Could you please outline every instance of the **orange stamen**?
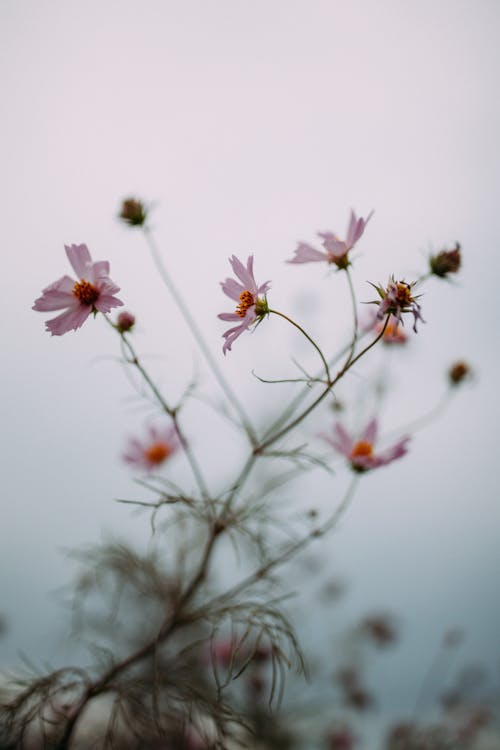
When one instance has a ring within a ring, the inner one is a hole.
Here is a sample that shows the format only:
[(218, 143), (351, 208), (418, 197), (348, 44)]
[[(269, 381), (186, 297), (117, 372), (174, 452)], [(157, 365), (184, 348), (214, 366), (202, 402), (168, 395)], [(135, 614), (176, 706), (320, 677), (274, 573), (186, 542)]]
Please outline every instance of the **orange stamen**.
[(362, 440), (356, 443), (353, 448), (351, 452), (351, 457), (368, 456), (372, 455), (373, 451), (373, 446), (370, 442)]
[(403, 282), (398, 282), (396, 286), (397, 286), (397, 292), (396, 296), (397, 302), (401, 307), (405, 307), (411, 304), (413, 300), (411, 292), (411, 286)]
[(240, 302), (236, 308), (236, 314), (240, 317), (245, 317), (247, 311), (251, 306), (255, 304), (255, 300), (253, 295), (250, 291), (246, 290), (240, 294), (239, 298)]
[(79, 282), (75, 282), (72, 292), (82, 304), (86, 305), (93, 306), (100, 296), (99, 290), (89, 282), (82, 278)]
[(148, 462), (155, 465), (161, 464), (170, 454), (171, 450), (170, 446), (166, 443), (162, 442), (157, 442), (148, 447), (145, 451), (145, 457)]

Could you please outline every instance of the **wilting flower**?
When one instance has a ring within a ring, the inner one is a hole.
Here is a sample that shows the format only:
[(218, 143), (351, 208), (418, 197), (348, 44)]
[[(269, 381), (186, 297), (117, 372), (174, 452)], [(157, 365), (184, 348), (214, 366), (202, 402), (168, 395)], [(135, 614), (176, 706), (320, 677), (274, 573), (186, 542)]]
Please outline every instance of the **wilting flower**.
[(403, 324), (402, 315), (409, 312), (413, 314), (414, 318), (413, 330), (417, 332), (416, 324), (418, 320), (425, 322), (422, 317), (420, 312), (421, 308), (417, 301), (417, 297), (412, 296), (412, 290), (417, 282), (408, 283), (404, 281), (396, 281), (392, 275), (388, 281), (386, 289), (380, 285), (371, 284), (377, 291), (381, 299), (371, 304), (377, 304), (379, 308), (377, 314), (378, 319), (381, 320), (389, 313), (393, 315), (396, 320), (396, 328), (400, 323)]
[(266, 295), (271, 283), (268, 281), (258, 286), (255, 280), (253, 272), (253, 255), (248, 257), (246, 268), (234, 254), (229, 260), (233, 270), (240, 282), (228, 277), (221, 285), (225, 294), (238, 303), (234, 313), (222, 313), (217, 316), (223, 321), (240, 321), (239, 325), (229, 329), (223, 334), (225, 341), (223, 347), (223, 353), (230, 351), (233, 343), (243, 332), (251, 327), (256, 321), (260, 322), (269, 311)]
[(130, 438), (128, 444), (127, 448), (122, 457), (125, 462), (149, 472), (153, 471), (161, 465), (177, 451), (179, 447), (179, 441), (177, 433), (174, 426), (165, 427), (161, 429), (151, 425), (148, 430), (148, 435), (142, 441), (136, 438)]
[(131, 330), (135, 324), (135, 317), (131, 313), (127, 311), (122, 311), (118, 316), (116, 326), (120, 333), (125, 333)]
[(431, 273), (441, 278), (445, 278), (451, 273), (457, 273), (461, 265), (461, 248), (459, 243), (456, 242), (454, 250), (448, 250), (444, 249), (435, 255), (429, 257), (429, 264)]
[(53, 335), (61, 335), (69, 331), (78, 329), (85, 321), (91, 313), (107, 313), (113, 308), (124, 304), (113, 295), (121, 289), (109, 278), (109, 261), (92, 261), (88, 248), (85, 244), (77, 245), (65, 246), (65, 251), (77, 277), (77, 282), (65, 275), (43, 290), (42, 296), (36, 300), (32, 309), (37, 311), (46, 312), (65, 309), (63, 313), (46, 322), (46, 328)]
[(121, 211), (118, 217), (131, 226), (143, 226), (147, 218), (147, 211), (143, 203), (134, 198), (128, 198), (123, 201)]
[(368, 424), (357, 440), (351, 437), (345, 428), (337, 422), (333, 428), (333, 436), (324, 434), (320, 436), (336, 450), (348, 459), (353, 470), (359, 472), (363, 472), (383, 466), (401, 457), (407, 453), (407, 447), (410, 437), (405, 436), (392, 446), (381, 453), (374, 453), (374, 444), (376, 440), (378, 428), (377, 421), (374, 417)]
[(330, 264), (334, 264), (340, 269), (346, 269), (350, 264), (348, 254), (363, 234), (367, 224), (373, 214), (373, 210), (366, 219), (358, 218), (352, 209), (346, 239), (344, 240), (339, 239), (335, 234), (330, 232), (318, 233), (318, 236), (322, 238), (322, 244), (325, 250), (321, 251), (306, 243), (300, 242), (295, 251), (295, 257), (286, 262), (297, 264), (302, 263), (325, 261)]

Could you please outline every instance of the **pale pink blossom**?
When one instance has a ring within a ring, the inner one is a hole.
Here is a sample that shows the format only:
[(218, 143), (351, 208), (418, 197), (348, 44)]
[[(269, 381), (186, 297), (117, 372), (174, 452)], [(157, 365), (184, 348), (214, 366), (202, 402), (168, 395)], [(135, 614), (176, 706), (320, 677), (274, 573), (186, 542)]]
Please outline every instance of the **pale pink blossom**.
[(238, 325), (227, 330), (223, 335), (224, 340), (223, 353), (231, 350), (232, 344), (242, 333), (250, 328), (256, 321), (260, 322), (269, 311), (267, 303), (266, 294), (271, 285), (268, 280), (259, 286), (255, 280), (253, 269), (253, 255), (248, 257), (246, 266), (234, 255), (229, 260), (234, 273), (239, 281), (228, 277), (221, 285), (223, 292), (238, 304), (234, 313), (222, 313), (218, 315), (221, 320), (235, 322), (239, 321)]
[(325, 250), (321, 251), (306, 243), (300, 242), (295, 251), (295, 256), (287, 262), (296, 264), (321, 261), (337, 265), (338, 268), (345, 269), (350, 263), (348, 255), (363, 234), (367, 224), (373, 214), (373, 210), (366, 219), (356, 216), (355, 212), (352, 210), (345, 240), (341, 240), (337, 235), (331, 232), (318, 233), (318, 236), (322, 238), (322, 244)]
[(392, 446), (381, 452), (375, 453), (374, 448), (378, 430), (377, 420), (373, 418), (357, 439), (353, 438), (341, 424), (337, 423), (333, 425), (333, 435), (325, 434), (320, 436), (339, 453), (347, 458), (353, 470), (362, 472), (383, 466), (401, 457), (407, 453), (407, 446), (410, 436), (403, 437)]
[(77, 277), (77, 281), (65, 275), (44, 289), (41, 297), (36, 300), (32, 309), (43, 312), (59, 310), (64, 310), (64, 312), (46, 322), (46, 329), (53, 335), (61, 335), (71, 330), (76, 330), (83, 324), (90, 314), (98, 312), (107, 313), (113, 308), (123, 304), (115, 295), (120, 289), (109, 277), (109, 263), (105, 261), (92, 261), (88, 248), (85, 244), (78, 245), (64, 246), (69, 261)]
[(147, 435), (144, 439), (130, 438), (126, 450), (122, 455), (123, 460), (129, 464), (147, 472), (152, 472), (170, 458), (179, 448), (179, 439), (174, 425), (160, 428), (151, 425), (148, 429)]

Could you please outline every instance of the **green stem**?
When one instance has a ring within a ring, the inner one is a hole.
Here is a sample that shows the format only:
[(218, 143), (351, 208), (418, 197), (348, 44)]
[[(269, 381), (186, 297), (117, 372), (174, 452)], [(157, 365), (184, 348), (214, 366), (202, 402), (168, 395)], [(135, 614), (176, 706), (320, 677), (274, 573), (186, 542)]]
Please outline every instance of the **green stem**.
[(291, 422), (259, 445), (254, 448), (254, 453), (259, 454), (291, 430), (306, 418), (319, 404), (352, 366), (374, 346), (384, 335), (390, 315), (387, 315), (384, 325), (382, 329), (375, 339), (353, 358), (346, 360), (342, 368), (337, 374), (333, 381), (329, 381), (327, 386), (317, 399)]
[(311, 343), (318, 353), (325, 369), (327, 383), (330, 383), (331, 380), (329, 367), (327, 362), (320, 348), (316, 343), (307, 333), (302, 327), (290, 318), (284, 314), (278, 311), (273, 309), (268, 309), (269, 314), (274, 314), (282, 318), (288, 322), (301, 332), (306, 339)]
[(202, 497), (206, 500), (210, 500), (210, 495), (198, 463), (181, 429), (177, 414), (177, 409), (173, 408), (169, 405), (140, 361), (138, 356), (135, 350), (123, 331), (116, 326), (107, 315), (103, 315), (106, 321), (120, 336), (123, 346), (129, 357), (126, 361), (137, 369), (143, 379), (150, 389), (154, 397), (164, 412), (172, 419), (182, 447), (190, 465)]
[(220, 386), (230, 403), (238, 413), (244, 428), (252, 445), (256, 445), (258, 441), (255, 431), (248, 416), (236, 395), (224, 377), (213, 357), (200, 331), (166, 269), (149, 227), (145, 226), (143, 230), (145, 238), (158, 271), (161, 278), (175, 302), (194, 338)]

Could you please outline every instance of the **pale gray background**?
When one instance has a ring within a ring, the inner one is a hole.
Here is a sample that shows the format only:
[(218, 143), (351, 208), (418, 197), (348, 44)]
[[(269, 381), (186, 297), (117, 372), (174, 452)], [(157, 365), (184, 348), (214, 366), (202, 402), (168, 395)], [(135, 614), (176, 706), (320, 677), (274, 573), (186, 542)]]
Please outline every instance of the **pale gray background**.
[[(136, 493), (128, 470), (118, 460), (126, 435), (141, 429), (144, 414), (130, 409), (128, 384), (119, 366), (107, 356), (118, 352), (104, 321), (89, 321), (79, 333), (51, 339), (43, 330), (44, 317), (29, 310), (43, 287), (69, 270), (62, 244), (86, 241), (96, 259), (108, 259), (123, 300), (140, 318), (136, 340), (142, 351), (160, 357), (149, 361), (171, 393), (178, 395), (198, 358), (174, 307), (163, 291), (141, 239), (114, 220), (121, 197), (130, 192), (158, 202), (153, 222), (170, 268), (222, 366), (260, 420), (274, 394), (251, 378), (253, 366), (263, 375), (293, 372), (289, 351), (315, 367), (314, 355), (275, 319), (238, 341), (224, 361), (216, 312), (230, 309), (217, 284), (228, 273), (227, 256), (254, 252), (258, 279), (273, 279), (272, 305), (301, 317), (327, 349), (344, 341), (350, 317), (343, 278), (326, 278), (320, 266), (284, 266), (298, 239), (313, 240), (316, 229), (344, 232), (351, 205), (361, 214), (377, 211), (359, 247), (355, 284), (360, 300), (372, 298), (365, 280), (385, 281), (390, 271), (410, 279), (424, 268), (427, 253), (460, 239), (465, 262), (455, 287), (432, 280), (421, 302), (427, 322), (394, 371), (384, 409), (388, 430), (410, 421), (436, 403), (445, 385), (443, 374), (450, 361), (463, 356), (473, 363), (477, 377), (440, 420), (416, 437), (407, 459), (366, 479), (340, 532), (325, 546), (332, 554), (332, 568), (352, 583), (349, 598), (338, 613), (343, 623), (370, 607), (390, 608), (401, 615), (406, 640), (380, 673), (390, 708), (406, 711), (445, 628), (456, 623), (468, 631), (463, 659), (480, 657), (496, 664), (500, 653), (497, 351), (499, 151), (499, 5), (495, 0), (286, 2), (282, 0), (52, 2), (1, 0), (0, 5), (3, 116), (1, 141), (3, 246), (2, 487), (0, 611), (10, 620), (10, 635), (0, 640), (0, 665), (18, 664), (17, 650), (58, 663), (72, 653), (61, 645), (61, 612), (48, 595), (68, 580), (71, 572), (60, 549), (99, 539), (107, 531), (147, 541), (148, 528), (112, 499)], [(195, 442), (214, 476), (240, 460), (240, 454), (207, 432)], [(346, 478), (341, 472), (337, 484), (322, 483), (318, 501), (324, 508), (337, 498)], [(304, 428), (309, 439), (331, 419), (326, 413)], [(191, 481), (179, 458), (176, 471)]]

